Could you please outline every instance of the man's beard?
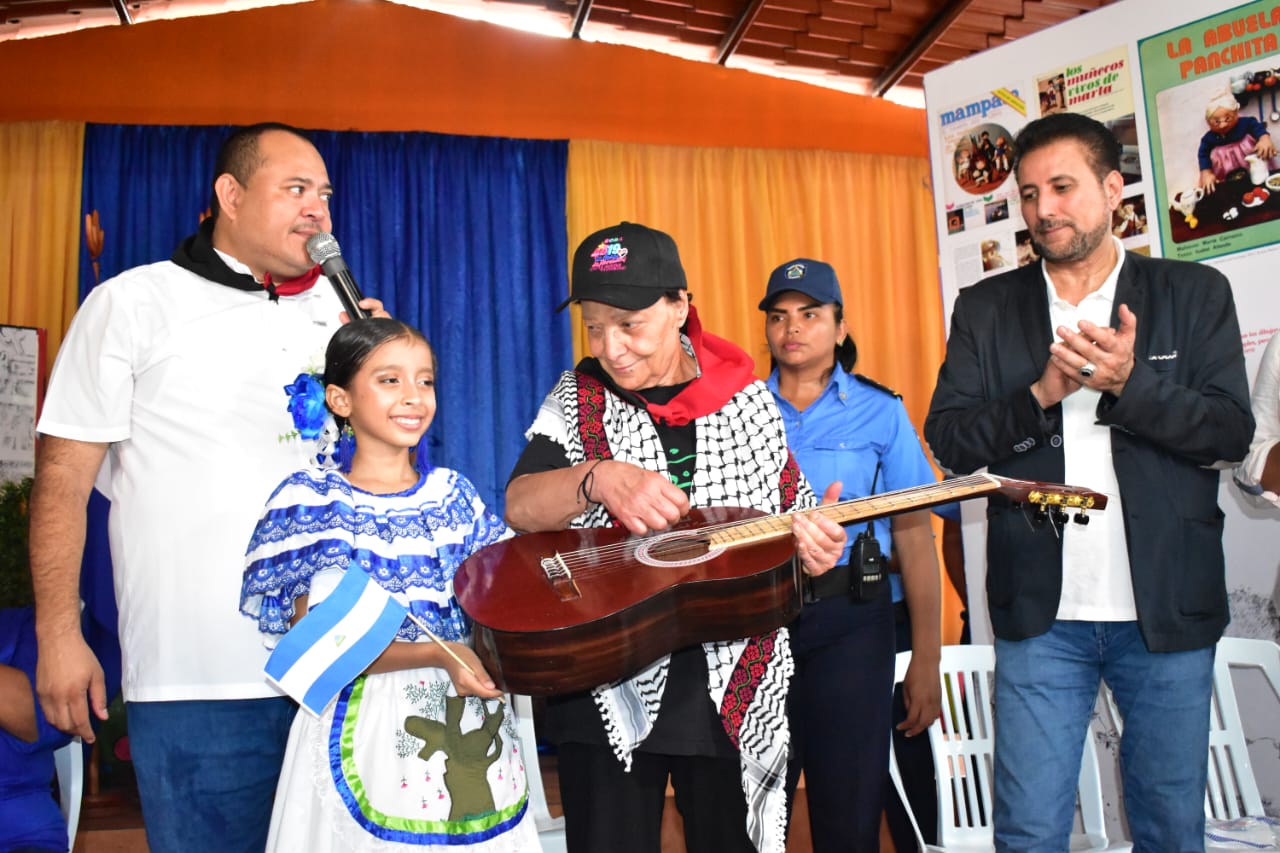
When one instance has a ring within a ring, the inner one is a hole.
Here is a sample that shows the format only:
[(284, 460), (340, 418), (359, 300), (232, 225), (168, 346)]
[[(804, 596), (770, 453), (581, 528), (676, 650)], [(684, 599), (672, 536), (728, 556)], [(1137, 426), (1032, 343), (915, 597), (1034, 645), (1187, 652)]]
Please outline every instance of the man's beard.
[[(1069, 225), (1074, 231), (1072, 238), (1065, 247), (1060, 250), (1051, 249), (1036, 239), (1037, 235), (1033, 231), (1032, 242), (1037, 252), (1044, 260), (1054, 263), (1068, 263), (1083, 260), (1098, 248), (1110, 232), (1108, 221), (1104, 220), (1091, 232), (1082, 232), (1073, 225)], [(1055, 226), (1059, 224), (1051, 222)]]

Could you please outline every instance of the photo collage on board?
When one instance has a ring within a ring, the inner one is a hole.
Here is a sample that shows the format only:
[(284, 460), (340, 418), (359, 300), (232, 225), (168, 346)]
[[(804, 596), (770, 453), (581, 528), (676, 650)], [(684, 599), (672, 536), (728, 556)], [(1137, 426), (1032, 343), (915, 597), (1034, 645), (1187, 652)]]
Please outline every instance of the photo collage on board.
[(1270, 128), (1280, 126), (1280, 52), (1276, 32), (1249, 26), (1278, 16), (1274, 4), (1254, 3), (1152, 36), (1138, 43), (1146, 89), (1147, 109), (1164, 255), (1171, 257), (1199, 261), (1272, 245), (1280, 240), (1280, 161)]
[(1031, 263), (1039, 259), (1032, 237), (1022, 220), (1017, 189), (1011, 169), (1017, 132), (1029, 121), (1054, 112), (1072, 111), (1091, 116), (1107, 125), (1122, 145), (1121, 168), (1125, 186), (1124, 197), (1112, 220), (1112, 233), (1123, 241), (1127, 251), (1150, 253), (1146, 189), (1139, 150), (1128, 49), (1122, 46), (1071, 64), (1045, 69), (1023, 85), (981, 94), (940, 114), (942, 147), (950, 162), (946, 200), (946, 228), (957, 281), (962, 287), (1015, 266)]
[(942, 136), (949, 161), (945, 197), (947, 234), (956, 242), (957, 265), (965, 269), (965, 283), (970, 283), (988, 272), (1012, 266), (1014, 262), (1013, 243), (990, 235), (1006, 233), (1012, 218), (1017, 216), (1017, 192), (1012, 177), (1013, 139), (1026, 120), (1026, 105), (1018, 89), (1010, 88), (983, 94), (942, 114)]

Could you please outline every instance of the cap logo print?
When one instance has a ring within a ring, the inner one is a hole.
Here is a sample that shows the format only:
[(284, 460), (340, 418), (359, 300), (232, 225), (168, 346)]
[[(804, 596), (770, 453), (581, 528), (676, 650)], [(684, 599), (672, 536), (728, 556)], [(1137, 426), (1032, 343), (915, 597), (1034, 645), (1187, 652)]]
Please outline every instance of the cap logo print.
[(591, 271), (625, 271), (628, 249), (622, 245), (621, 238), (611, 237), (602, 241), (591, 253), (592, 260)]
[(795, 263), (787, 266), (784, 274), (787, 280), (792, 280), (799, 279), (804, 277), (806, 270), (804, 263)]

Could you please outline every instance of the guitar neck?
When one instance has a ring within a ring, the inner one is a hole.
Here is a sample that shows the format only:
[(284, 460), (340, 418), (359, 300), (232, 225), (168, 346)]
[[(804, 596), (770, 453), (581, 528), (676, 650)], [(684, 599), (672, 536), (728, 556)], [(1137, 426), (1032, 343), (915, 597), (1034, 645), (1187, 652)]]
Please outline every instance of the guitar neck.
[[(1045, 507), (1052, 506), (1082, 510), (1101, 509), (1106, 506), (1106, 497), (1086, 490), (1005, 478), (987, 474), (976, 474), (969, 476), (817, 507), (803, 512), (818, 512), (841, 524), (866, 521), (952, 502), (985, 496), (999, 492), (1012, 499)], [(758, 518), (723, 527), (708, 534), (711, 547), (731, 547), (769, 540), (791, 534), (791, 513)]]

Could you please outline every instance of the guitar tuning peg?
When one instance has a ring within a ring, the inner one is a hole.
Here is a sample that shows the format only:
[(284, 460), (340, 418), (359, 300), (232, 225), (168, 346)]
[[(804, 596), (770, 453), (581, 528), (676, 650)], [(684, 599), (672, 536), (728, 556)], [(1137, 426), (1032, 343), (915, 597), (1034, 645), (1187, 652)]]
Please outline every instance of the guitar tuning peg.
[(1036, 527), (1042, 527), (1049, 521), (1049, 512), (1046, 506), (1038, 504), (1031, 518), (1032, 524)]
[(1069, 520), (1069, 516), (1064, 510), (1059, 507), (1054, 507), (1051, 512), (1053, 523), (1060, 528), (1065, 527)]
[(1085, 511), (1081, 510), (1076, 513), (1073, 519), (1075, 523), (1084, 526), (1088, 525), (1090, 518), (1086, 515)]

